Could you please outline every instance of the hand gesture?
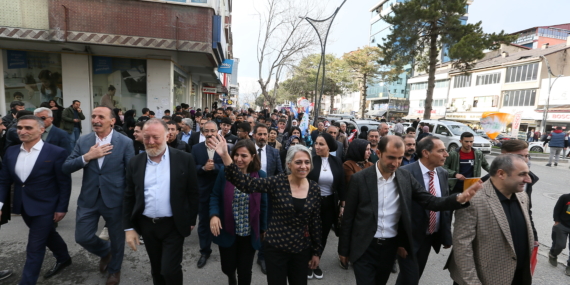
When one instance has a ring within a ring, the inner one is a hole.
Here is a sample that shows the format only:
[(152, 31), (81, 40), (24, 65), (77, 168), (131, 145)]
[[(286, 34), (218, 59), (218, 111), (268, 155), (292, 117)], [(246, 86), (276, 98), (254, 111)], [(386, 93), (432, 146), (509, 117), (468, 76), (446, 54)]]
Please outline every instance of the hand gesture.
[(483, 182), (480, 179), (479, 181), (475, 183), (467, 189), (457, 196), (457, 201), (460, 203), (465, 203), (469, 201), (482, 187)]
[(214, 161), (212, 159), (208, 159), (208, 160), (204, 166), (204, 168), (206, 171), (210, 171), (214, 169), (215, 168)]
[(222, 228), (221, 222), (219, 218), (217, 216), (213, 216), (210, 221), (210, 228), (212, 233), (216, 238), (219, 234), (220, 236), (220, 231)]
[(226, 154), (228, 153), (227, 147), (227, 143), (223, 136), (219, 135), (221, 134), (217, 134), (206, 141), (209, 148), (214, 149), (215, 149), (216, 153), (222, 157)]
[(110, 154), (113, 147), (110, 143), (105, 145), (99, 146), (99, 143), (96, 143), (95, 145), (90, 148), (89, 152), (87, 152), (84, 156), (85, 161), (87, 162), (94, 159), (98, 159), (99, 158), (107, 155)]
[(130, 248), (134, 251), (137, 251), (137, 245), (140, 245), (140, 242), (138, 233), (134, 230), (130, 230), (125, 232), (126, 238), (126, 242)]

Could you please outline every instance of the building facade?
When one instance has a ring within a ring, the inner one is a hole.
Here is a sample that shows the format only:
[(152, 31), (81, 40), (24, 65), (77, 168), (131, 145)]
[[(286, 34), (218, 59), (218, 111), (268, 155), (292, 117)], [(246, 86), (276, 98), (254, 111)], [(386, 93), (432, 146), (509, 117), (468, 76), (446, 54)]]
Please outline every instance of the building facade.
[[(142, 108), (147, 107), (160, 117), (167, 108), (171, 110), (181, 103), (187, 103), (194, 108), (211, 106), (227, 93), (228, 75), (216, 71), (224, 60), (232, 58), (231, 9), (232, 0), (203, 0), (139, 1), (103, 0), (99, 1), (79, 0), (14, 0), (3, 2), (0, 19), (0, 46), (1, 50), (0, 89), (0, 113), (7, 111), (11, 101), (21, 96), (26, 103), (26, 109), (32, 109), (47, 101), (53, 100), (63, 107), (69, 106), (73, 100), (80, 100), (86, 117), (90, 117), (91, 109), (98, 106), (108, 106), (125, 110), (135, 109), (139, 117)], [(85, 120), (83, 130), (90, 131), (89, 120)]]
[(513, 42), (513, 44), (517, 44), (523, 46), (533, 49), (539, 48), (544, 44), (555, 45), (565, 43), (567, 38), (570, 34), (570, 23), (562, 24), (549, 26), (545, 26), (535, 27), (512, 33), (514, 35), (519, 35), (518, 39)]

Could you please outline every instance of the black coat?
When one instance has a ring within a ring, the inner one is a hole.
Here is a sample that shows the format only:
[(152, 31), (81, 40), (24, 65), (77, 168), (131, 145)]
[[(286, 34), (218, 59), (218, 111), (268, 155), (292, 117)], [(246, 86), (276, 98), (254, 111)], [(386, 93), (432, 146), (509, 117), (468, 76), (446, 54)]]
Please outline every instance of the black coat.
[[(186, 237), (190, 235), (191, 230), (190, 227), (196, 225), (196, 220), (198, 213), (198, 194), (197, 177), (195, 163), (191, 154), (171, 148), (169, 148), (170, 160), (170, 203), (175, 225), (180, 234)], [(147, 159), (147, 154), (139, 154), (131, 159), (127, 167), (126, 178), (127, 186), (124, 197), (123, 204), (123, 225), (124, 229), (134, 228), (139, 233), (141, 233), (138, 221), (145, 209), (144, 184)]]

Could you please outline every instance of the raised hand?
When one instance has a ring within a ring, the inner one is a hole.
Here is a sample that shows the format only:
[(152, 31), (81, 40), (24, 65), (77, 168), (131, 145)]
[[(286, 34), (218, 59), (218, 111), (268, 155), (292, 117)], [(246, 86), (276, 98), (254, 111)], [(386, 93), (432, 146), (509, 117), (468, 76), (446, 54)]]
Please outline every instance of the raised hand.
[(482, 187), (483, 182), (480, 179), (479, 181), (475, 183), (467, 189), (457, 196), (457, 201), (460, 203), (465, 203), (469, 201)]

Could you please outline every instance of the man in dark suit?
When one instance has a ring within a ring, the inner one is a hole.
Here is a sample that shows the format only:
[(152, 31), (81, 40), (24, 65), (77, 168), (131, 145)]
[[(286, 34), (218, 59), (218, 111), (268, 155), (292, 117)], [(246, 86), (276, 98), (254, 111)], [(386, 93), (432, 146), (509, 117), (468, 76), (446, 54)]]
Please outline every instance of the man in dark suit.
[(43, 107), (34, 110), (34, 115), (44, 121), (45, 131), (41, 137), (45, 142), (64, 148), (69, 155), (72, 152), (69, 140), (69, 134), (53, 125), (53, 113), (51, 109)]
[[(207, 148), (205, 142), (201, 142), (192, 147), (192, 154), (194, 158), (198, 177), (199, 197), (199, 218), (198, 233), (200, 245), (200, 252), (201, 256), (197, 264), (198, 268), (202, 268), (206, 263), (212, 251), (211, 248), (212, 239), (213, 239), (209, 226), (209, 203), (210, 195), (215, 183), (220, 168), (223, 167), (223, 162), (215, 150)], [(217, 124), (213, 121), (207, 121), (201, 128), (201, 133), (207, 138), (217, 135), (218, 131)]]
[[(452, 243), (451, 224), (451, 212), (446, 211), (435, 212), (426, 210), (418, 202), (412, 202), (411, 207), (412, 229), (412, 252), (408, 252), (405, 258), (399, 256), (398, 261), (400, 268), (400, 272), (396, 284), (418, 284), (422, 275), (432, 247), (438, 254), (441, 247), (450, 248)], [(400, 168), (409, 171), (419, 184), (431, 194), (437, 197), (446, 197), (450, 194), (447, 180), (448, 174), (446, 170), (442, 167), (448, 154), (444, 143), (438, 138), (434, 136), (429, 136), (417, 143), (417, 155), (420, 160)], [(403, 248), (399, 251), (406, 251)], [(414, 255), (416, 262), (412, 258)]]
[[(346, 198), (338, 251), (341, 262), (345, 264), (350, 260), (353, 264), (357, 284), (386, 284), (389, 277), (396, 254), (405, 257), (405, 252), (397, 248), (401, 247), (407, 252), (412, 252), (412, 219), (411, 202), (415, 201), (429, 210), (438, 211), (457, 209), (467, 206), (466, 204), (481, 186), (479, 182), (463, 193), (443, 198), (436, 197), (427, 192), (412, 176), (407, 170), (398, 169), (404, 155), (404, 144), (401, 137), (393, 136), (384, 136), (380, 141), (378, 147), (380, 151), (379, 159), (375, 166), (367, 168), (354, 174), (351, 179), (349, 189)], [(416, 258), (412, 256), (415, 263)]]
[[(122, 219), (123, 196), (126, 188), (125, 176), (127, 163), (134, 155), (133, 141), (119, 132), (114, 132), (112, 127), (115, 122), (114, 112), (109, 107), (96, 107), (92, 112), (91, 124), (93, 128), (93, 132), (79, 138), (72, 153), (67, 159), (63, 166), (63, 172), (68, 174), (83, 169), (83, 181), (77, 204), (75, 239), (77, 243), (90, 252), (100, 257), (99, 268), (101, 273), (108, 271), (107, 285), (115, 285), (120, 283), (120, 271), (124, 253), (125, 237)], [(96, 234), (99, 218), (104, 217), (111, 242), (100, 239)]]
[(189, 144), (191, 148), (200, 143), (205, 142), (206, 138), (205, 134), (202, 131), (204, 127), (204, 124), (208, 122), (208, 118), (204, 117), (202, 118), (201, 118), (198, 125), (199, 125), (200, 131), (196, 131), (192, 132), (189, 141), (188, 145)]
[[(274, 148), (267, 144), (269, 131), (269, 127), (267, 125), (258, 123), (254, 126), (253, 131), (253, 137), (255, 141), (257, 152), (261, 162), (261, 169), (267, 173), (267, 177), (275, 176), (283, 172), (282, 166), (278, 150)], [(266, 274), (266, 268), (264, 254), (264, 248), (262, 244), (262, 248), (258, 252), (258, 257), (257, 262), (260, 266), (263, 273)]]
[(183, 141), (179, 139), (178, 138), (179, 133), (176, 122), (169, 122), (166, 124), (168, 128), (167, 146), (189, 153), (191, 153), (191, 149), (189, 145)]
[(71, 176), (62, 172), (62, 166), (67, 156), (67, 150), (50, 144), (45, 143), (40, 139), (44, 129), (43, 121), (39, 118), (30, 115), (19, 118), (17, 123), (18, 135), (23, 144), (9, 147), (4, 158), (0, 178), (0, 208), (6, 203), (12, 184), (14, 184), (13, 213), (21, 214), (24, 221), (30, 229), (26, 251), (26, 260), (20, 284), (36, 284), (44, 260), (46, 246), (52, 251), (57, 262), (43, 277), (50, 278), (72, 263), (66, 244), (55, 229), (54, 223), (62, 220), (67, 213), (71, 189)]
[(191, 232), (195, 225), (198, 209), (198, 193), (195, 163), (191, 154), (167, 146), (168, 133), (165, 123), (157, 119), (149, 119), (143, 128), (144, 141), (147, 153), (135, 156), (129, 163), (126, 176), (127, 186), (125, 193), (123, 212), (123, 224), (127, 243), (135, 252), (139, 243), (139, 233), (143, 236), (151, 265), (151, 270), (154, 284), (161, 285), (171, 284), (176, 285), (183, 285), (183, 275), (181, 267), (184, 240)]

